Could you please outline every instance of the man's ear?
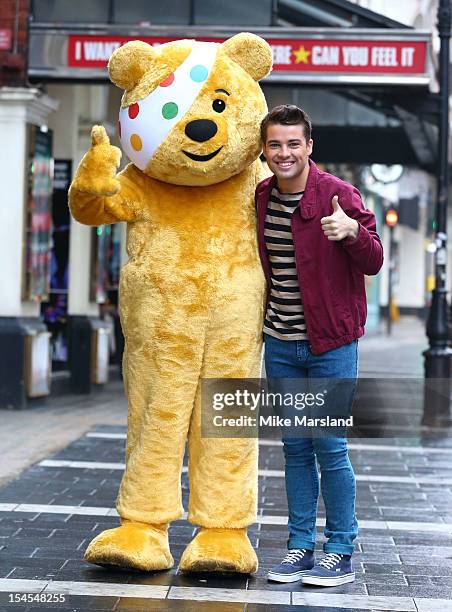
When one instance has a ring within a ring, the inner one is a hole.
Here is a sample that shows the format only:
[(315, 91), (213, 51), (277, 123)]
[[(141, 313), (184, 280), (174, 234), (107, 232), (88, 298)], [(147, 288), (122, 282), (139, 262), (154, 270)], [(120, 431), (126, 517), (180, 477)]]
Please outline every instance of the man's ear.
[(242, 67), (255, 81), (259, 81), (270, 73), (272, 66), (272, 50), (268, 43), (262, 38), (251, 33), (239, 33), (224, 42), (221, 46), (224, 51), (231, 59)]
[(140, 81), (143, 76), (150, 68), (156, 56), (156, 52), (152, 46), (139, 40), (129, 42), (115, 50), (111, 56), (108, 65), (108, 69), (110, 78), (113, 83), (122, 89), (128, 91), (134, 88)]

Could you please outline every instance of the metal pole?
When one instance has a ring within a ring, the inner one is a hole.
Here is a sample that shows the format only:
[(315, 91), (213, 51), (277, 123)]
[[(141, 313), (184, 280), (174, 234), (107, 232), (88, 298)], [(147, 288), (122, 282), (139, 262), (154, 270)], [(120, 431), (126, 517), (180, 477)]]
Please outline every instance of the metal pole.
[(393, 281), (394, 259), (394, 226), (389, 226), (390, 237), (389, 256), (388, 286), (388, 301), (387, 324), (387, 335), (390, 336), (392, 331), (392, 319), (391, 314), (392, 297)]
[(436, 232), (435, 274), (435, 288), (432, 293), (432, 300), (426, 330), (429, 341), (429, 347), (424, 353), (425, 360), (424, 411), (422, 425), (443, 426), (450, 424), (450, 385), (452, 350), (449, 345), (447, 295), (446, 289), (447, 243), (448, 172), (449, 105), (449, 45), (451, 33), (451, 0), (440, 0), (437, 13), (440, 42), (439, 80), (440, 84), (440, 108), (438, 142), (438, 167), (436, 219), (437, 223)]

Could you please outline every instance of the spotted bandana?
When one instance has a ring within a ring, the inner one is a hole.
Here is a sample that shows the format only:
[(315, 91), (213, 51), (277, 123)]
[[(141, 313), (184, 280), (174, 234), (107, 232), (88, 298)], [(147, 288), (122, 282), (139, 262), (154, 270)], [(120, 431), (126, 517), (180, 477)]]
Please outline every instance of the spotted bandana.
[(218, 47), (217, 43), (195, 42), (193, 47), (188, 57), (180, 66), (153, 91), (145, 98), (125, 108), (120, 108), (119, 119), (119, 135), (122, 147), (129, 158), (140, 170), (144, 170), (159, 146), (174, 126), (188, 111), (197, 97), (204, 83), (208, 78), (216, 57)]

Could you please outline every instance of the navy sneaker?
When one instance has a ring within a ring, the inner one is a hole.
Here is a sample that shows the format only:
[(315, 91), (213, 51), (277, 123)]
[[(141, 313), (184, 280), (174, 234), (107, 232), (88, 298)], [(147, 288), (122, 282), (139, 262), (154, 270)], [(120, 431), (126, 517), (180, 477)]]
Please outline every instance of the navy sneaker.
[(280, 564), (272, 568), (268, 574), (268, 580), (285, 583), (295, 582), (301, 579), (305, 572), (311, 570), (314, 566), (315, 561), (313, 552), (305, 549), (291, 549)]
[(334, 553), (327, 553), (323, 559), (310, 571), (306, 573), (302, 576), (302, 583), (305, 584), (320, 586), (335, 586), (355, 581), (355, 574), (352, 569), (351, 556)]

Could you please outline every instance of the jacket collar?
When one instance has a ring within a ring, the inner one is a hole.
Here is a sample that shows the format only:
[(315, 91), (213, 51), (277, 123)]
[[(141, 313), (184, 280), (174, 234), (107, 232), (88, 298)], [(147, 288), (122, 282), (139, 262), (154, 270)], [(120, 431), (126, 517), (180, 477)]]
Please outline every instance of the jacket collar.
[[(319, 171), (315, 163), (309, 158), (309, 172), (304, 194), (301, 203), (300, 211), (302, 218), (307, 219), (313, 218), (315, 216), (317, 207), (317, 184)], [(267, 201), (270, 195), (271, 191), (276, 185), (277, 181), (276, 176), (273, 175), (261, 182), (257, 187), (257, 196)]]

